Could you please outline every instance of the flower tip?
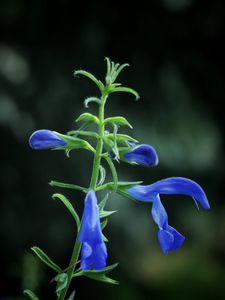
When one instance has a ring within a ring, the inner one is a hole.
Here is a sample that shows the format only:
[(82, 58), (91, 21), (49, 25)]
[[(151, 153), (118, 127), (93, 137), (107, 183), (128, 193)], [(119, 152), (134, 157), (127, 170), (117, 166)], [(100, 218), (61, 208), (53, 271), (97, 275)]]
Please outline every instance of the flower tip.
[(42, 129), (43, 130), (38, 130), (34, 132), (33, 133), (30, 137), (29, 140), (29, 144), (32, 149), (38, 150), (49, 149), (53, 149), (65, 146), (67, 143), (67, 142), (58, 136), (56, 132), (50, 130)]

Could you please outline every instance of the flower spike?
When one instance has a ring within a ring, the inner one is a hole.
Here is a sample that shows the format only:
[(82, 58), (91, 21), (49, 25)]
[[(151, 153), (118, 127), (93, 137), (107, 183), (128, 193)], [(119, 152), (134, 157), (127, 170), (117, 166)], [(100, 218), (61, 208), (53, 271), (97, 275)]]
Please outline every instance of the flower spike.
[(81, 257), (81, 270), (89, 270), (92, 266), (96, 270), (101, 270), (106, 266), (107, 252), (106, 246), (103, 240), (103, 235), (101, 229), (100, 223), (99, 208), (97, 203), (97, 199), (94, 191), (92, 190), (88, 192), (88, 193), (85, 199), (85, 206), (82, 221), (81, 228), (78, 239), (81, 244), (82, 242)]

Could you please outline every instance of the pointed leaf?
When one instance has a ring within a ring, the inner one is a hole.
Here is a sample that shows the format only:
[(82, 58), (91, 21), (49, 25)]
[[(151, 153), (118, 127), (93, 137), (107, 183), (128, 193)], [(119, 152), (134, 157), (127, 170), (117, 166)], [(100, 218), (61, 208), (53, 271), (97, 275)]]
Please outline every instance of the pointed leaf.
[(59, 298), (59, 296), (61, 291), (67, 286), (68, 280), (68, 275), (65, 273), (60, 273), (62, 274), (58, 274), (55, 279), (56, 279), (57, 283), (56, 288), (56, 293)]
[(77, 230), (79, 231), (80, 226), (81, 222), (80, 224), (80, 219), (78, 215), (74, 209), (72, 205), (68, 199), (63, 195), (58, 193), (54, 194), (52, 196), (53, 199), (57, 198), (62, 201), (62, 202), (66, 207), (69, 211), (73, 217), (77, 225)]
[(111, 211), (104, 211), (104, 210), (100, 212), (100, 218), (102, 218), (107, 217), (115, 213), (116, 211), (117, 213), (117, 210)]
[(101, 210), (102, 212), (104, 208), (108, 199), (109, 195), (109, 193), (107, 193), (98, 205), (100, 210), (100, 214), (101, 212)]
[(110, 89), (109, 93), (110, 91), (110, 93), (119, 92), (124, 92), (133, 94), (136, 98), (137, 101), (140, 97), (138, 93), (134, 90), (130, 88), (126, 87), (117, 87), (115, 88)]
[(57, 181), (52, 181), (48, 184), (55, 187), (67, 188), (68, 189), (73, 189), (82, 191), (86, 193), (87, 191), (87, 189), (83, 187), (77, 185), (66, 183), (61, 182)]
[(99, 80), (93, 75), (89, 72), (82, 70), (77, 70), (74, 72), (74, 76), (81, 75), (82, 75), (88, 78), (94, 82), (98, 87), (100, 90), (101, 92), (104, 88), (104, 87), (103, 83)]
[(76, 120), (76, 122), (82, 121), (86, 122), (90, 122), (94, 123), (99, 124), (99, 120), (98, 117), (97, 117), (94, 115), (90, 113), (84, 113), (80, 115)]
[(31, 247), (31, 249), (43, 262), (55, 271), (60, 273), (61, 271), (62, 273), (62, 269), (55, 263), (51, 260), (45, 252), (38, 247), (34, 246), (35, 247)]
[(105, 156), (107, 157), (104, 157), (108, 163), (109, 166), (112, 174), (114, 184), (113, 187), (113, 188), (114, 193), (117, 189), (118, 183), (118, 178), (116, 169), (114, 165), (114, 164), (109, 156)]
[(111, 284), (118, 284), (118, 282), (106, 276), (107, 273), (111, 271), (117, 267), (118, 263), (116, 263), (112, 265), (105, 268), (101, 270), (90, 270), (84, 271), (80, 269), (77, 270), (73, 275), (73, 277), (84, 276), (88, 277), (95, 280), (100, 281)]
[(111, 124), (115, 124), (121, 126), (127, 126), (131, 128), (133, 128), (132, 126), (124, 117), (120, 116), (116, 116), (114, 117), (110, 117), (105, 119), (104, 122), (105, 125), (111, 123)]
[(97, 180), (99, 180), (97, 184), (97, 186), (98, 186), (103, 184), (105, 180), (106, 174), (105, 168), (101, 165), (99, 167), (99, 172), (100, 178)]
[(108, 219), (106, 219), (102, 222), (101, 222), (100, 226), (101, 224), (101, 228), (102, 230), (107, 226), (108, 220)]
[(70, 296), (67, 300), (73, 300), (75, 295), (75, 289)]
[(101, 100), (99, 98), (95, 97), (89, 97), (85, 99), (84, 102), (84, 106), (87, 108), (89, 108), (89, 103), (94, 102), (100, 105), (101, 104)]
[(28, 290), (24, 290), (23, 293), (23, 294), (27, 296), (32, 300), (39, 300), (39, 299), (32, 291)]

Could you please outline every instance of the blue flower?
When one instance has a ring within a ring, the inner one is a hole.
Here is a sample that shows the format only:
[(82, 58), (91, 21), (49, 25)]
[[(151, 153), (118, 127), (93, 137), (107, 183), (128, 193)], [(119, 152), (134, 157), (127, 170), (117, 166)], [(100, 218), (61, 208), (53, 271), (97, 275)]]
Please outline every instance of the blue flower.
[(189, 179), (180, 177), (173, 177), (158, 181), (150, 185), (143, 186), (141, 185), (137, 185), (132, 187), (127, 190), (128, 193), (131, 197), (144, 202), (152, 202), (152, 216), (159, 228), (158, 237), (163, 253), (167, 254), (171, 250), (176, 250), (180, 248), (186, 238), (182, 235), (175, 229), (168, 224), (168, 216), (161, 202), (160, 198), (160, 194), (180, 194), (190, 196), (196, 201), (205, 209), (209, 209), (210, 207), (208, 200), (202, 188), (195, 182)]
[(39, 130), (34, 132), (30, 137), (29, 141), (29, 145), (34, 149), (37, 150), (49, 149), (53, 149), (65, 146), (66, 144), (67, 146), (67, 142), (58, 136), (57, 136), (56, 132), (48, 130), (42, 129), (44, 130)]
[(121, 151), (121, 160), (124, 160), (124, 158), (126, 162), (134, 163), (149, 167), (157, 165), (159, 161), (158, 156), (156, 151), (152, 146), (145, 144), (138, 145), (136, 146), (135, 147), (133, 143), (129, 145), (133, 146), (129, 149), (125, 151)]
[(157, 195), (153, 202), (152, 209), (152, 215), (153, 219), (158, 226), (159, 228), (158, 235), (158, 239), (164, 254), (167, 254), (169, 250), (176, 250), (180, 248), (183, 243), (185, 239), (186, 238), (175, 229), (169, 225), (168, 224), (168, 216), (160, 200), (160, 199), (159, 195)]
[(89, 270), (92, 266), (96, 270), (101, 270), (106, 266), (107, 252), (106, 246), (104, 242), (100, 224), (99, 208), (97, 203), (97, 199), (94, 191), (92, 190), (88, 192), (85, 201), (85, 206), (82, 221), (81, 228), (78, 239), (81, 244), (82, 242), (81, 257), (81, 268), (84, 270)]

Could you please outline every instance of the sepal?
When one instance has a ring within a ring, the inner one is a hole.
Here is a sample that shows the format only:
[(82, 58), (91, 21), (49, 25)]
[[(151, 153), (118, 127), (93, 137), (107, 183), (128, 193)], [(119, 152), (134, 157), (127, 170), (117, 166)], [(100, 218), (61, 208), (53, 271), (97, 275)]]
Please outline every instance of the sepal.
[(62, 270), (57, 264), (53, 262), (45, 252), (38, 247), (35, 246), (30, 249), (38, 256), (38, 257), (41, 260), (47, 265), (55, 271), (59, 273), (63, 272), (62, 271)]
[(27, 290), (27, 289), (23, 291), (23, 294), (27, 296), (32, 300), (39, 300), (39, 299), (31, 290)]
[(73, 273), (73, 277), (75, 277), (84, 276), (95, 280), (100, 281), (111, 284), (119, 284), (119, 282), (115, 280), (110, 278), (107, 276), (105, 275), (117, 267), (118, 263), (116, 263), (112, 265), (104, 268), (105, 269), (99, 270), (88, 270), (84, 271), (80, 269)]
[(68, 280), (68, 275), (65, 273), (60, 273), (62, 274), (58, 274), (55, 278), (55, 279), (57, 283), (56, 287), (56, 291), (57, 297), (59, 297), (62, 290), (67, 286)]
[(56, 148), (53, 150), (65, 150), (67, 156), (69, 156), (69, 152), (72, 150), (77, 149), (81, 149), (79, 148), (85, 149), (92, 152), (95, 152), (94, 148), (86, 141), (82, 139), (76, 137), (72, 137), (67, 135), (59, 134), (61, 133), (56, 133), (56, 134), (67, 142), (67, 145), (62, 147)]

